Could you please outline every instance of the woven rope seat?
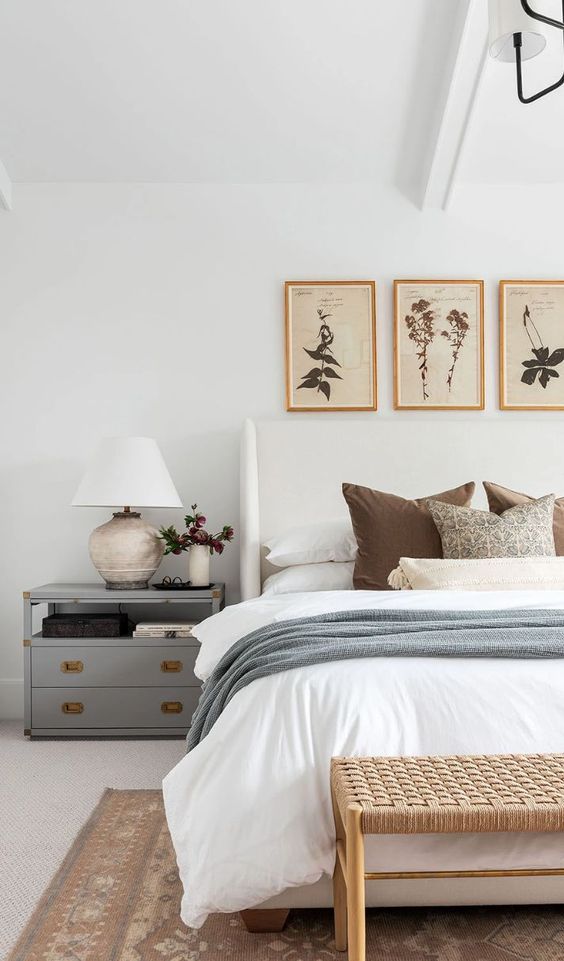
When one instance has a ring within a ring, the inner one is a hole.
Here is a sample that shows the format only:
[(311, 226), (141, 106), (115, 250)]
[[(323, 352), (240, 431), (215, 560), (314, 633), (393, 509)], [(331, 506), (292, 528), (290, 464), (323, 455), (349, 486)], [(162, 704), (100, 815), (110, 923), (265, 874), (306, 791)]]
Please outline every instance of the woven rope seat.
[(527, 755), (487, 756), (464, 756), (333, 758), (331, 776), (333, 792), (343, 819), (349, 806), (358, 804), (362, 808), (361, 831), (366, 834), (535, 831), (551, 832), (564, 830), (564, 755)]

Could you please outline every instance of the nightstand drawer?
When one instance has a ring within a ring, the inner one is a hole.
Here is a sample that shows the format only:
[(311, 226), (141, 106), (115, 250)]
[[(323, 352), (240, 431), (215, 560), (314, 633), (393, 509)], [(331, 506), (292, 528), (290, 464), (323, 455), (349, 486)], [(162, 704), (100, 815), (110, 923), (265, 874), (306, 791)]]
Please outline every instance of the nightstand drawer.
[(69, 642), (66, 646), (34, 647), (31, 652), (31, 679), (33, 688), (134, 687), (200, 685), (194, 674), (194, 666), (199, 648), (186, 646), (154, 647), (101, 647), (73, 646)]
[(32, 690), (31, 705), (32, 729), (129, 728), (139, 728), (141, 734), (143, 728), (188, 728), (201, 692), (199, 687), (176, 687), (126, 688), (94, 688), (78, 687), (62, 690), (58, 688), (36, 688)]

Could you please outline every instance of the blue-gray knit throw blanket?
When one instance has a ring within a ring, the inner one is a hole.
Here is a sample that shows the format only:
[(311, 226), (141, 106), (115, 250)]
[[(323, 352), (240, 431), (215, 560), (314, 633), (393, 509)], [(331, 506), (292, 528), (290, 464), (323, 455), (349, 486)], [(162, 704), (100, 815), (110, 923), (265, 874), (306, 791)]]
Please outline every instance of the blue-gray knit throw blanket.
[(187, 751), (193, 749), (208, 733), (235, 694), (256, 679), (284, 671), (331, 661), (378, 657), (450, 656), (455, 657), (552, 658), (564, 657), (564, 611), (547, 610), (437, 611), (403, 610), (359, 610), (329, 613), (270, 624), (254, 631), (237, 641), (223, 656), (205, 684), (187, 738)]

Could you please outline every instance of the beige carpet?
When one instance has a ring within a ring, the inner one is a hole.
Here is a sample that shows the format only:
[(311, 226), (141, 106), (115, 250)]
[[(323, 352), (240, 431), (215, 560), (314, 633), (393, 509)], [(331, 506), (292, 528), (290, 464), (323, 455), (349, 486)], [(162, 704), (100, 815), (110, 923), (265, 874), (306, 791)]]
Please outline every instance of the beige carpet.
[[(199, 932), (187, 929), (178, 918), (181, 888), (159, 791), (147, 791), (107, 791), (93, 815), (79, 835), (44, 896), (9, 961), (201, 961), (330, 961), (339, 957), (334, 948), (330, 911), (296, 911), (282, 934), (248, 935), (237, 915), (214, 915)], [(496, 908), (369, 911), (367, 956), (375, 961), (561, 961), (564, 957), (564, 911), (560, 908)]]
[(26, 740), (23, 735), (23, 722), (0, 722), (0, 959), (4, 959), (28, 920), (39, 899), (62, 862), (73, 841), (95, 808), (107, 787), (124, 788), (159, 788), (163, 777), (185, 753), (184, 740)]

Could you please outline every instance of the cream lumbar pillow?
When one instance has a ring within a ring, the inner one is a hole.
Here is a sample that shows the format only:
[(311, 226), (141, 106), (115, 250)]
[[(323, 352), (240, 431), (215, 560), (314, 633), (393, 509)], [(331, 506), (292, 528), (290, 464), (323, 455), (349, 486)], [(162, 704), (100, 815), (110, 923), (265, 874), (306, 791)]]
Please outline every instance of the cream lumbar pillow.
[(481, 591), (510, 590), (564, 590), (564, 557), (546, 557), (463, 559), (435, 559), (401, 558), (399, 567), (390, 573), (388, 582), (394, 590), (458, 590)]
[(511, 508), (500, 515), (432, 500), (426, 502), (441, 538), (444, 558), (464, 558), (469, 559), (501, 557), (555, 556), (555, 548), (553, 531), (554, 495), (548, 495), (538, 500)]

